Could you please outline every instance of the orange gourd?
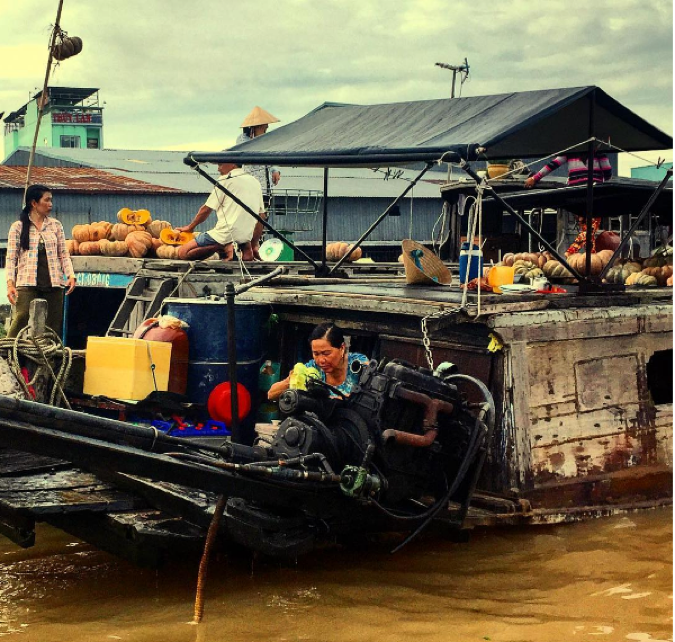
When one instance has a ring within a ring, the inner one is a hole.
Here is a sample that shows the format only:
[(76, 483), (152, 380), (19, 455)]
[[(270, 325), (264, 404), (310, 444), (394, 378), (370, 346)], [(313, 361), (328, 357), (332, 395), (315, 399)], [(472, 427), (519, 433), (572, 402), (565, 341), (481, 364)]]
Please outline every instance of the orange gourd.
[[(580, 274), (586, 274), (586, 254), (576, 253), (568, 257), (567, 260), (568, 264)], [(602, 270), (604, 265), (601, 258), (596, 254), (591, 254), (591, 262), (590, 275), (598, 275)]]
[(89, 224), (89, 241), (99, 241), (103, 239), (107, 239), (109, 237), (112, 226), (110, 223), (103, 221), (100, 222)]
[(151, 213), (146, 209), (142, 209), (134, 211), (128, 208), (122, 208), (117, 215), (118, 222), (129, 224), (147, 225), (151, 223), (152, 221)]
[(79, 242), (74, 239), (67, 239), (66, 242), (66, 247), (69, 255), (73, 256), (74, 255), (78, 255), (79, 251)]
[(129, 249), (129, 254), (134, 258), (141, 258), (145, 256), (152, 247), (152, 237), (148, 231), (133, 231), (126, 236), (125, 242)]
[(154, 238), (159, 239), (162, 230), (172, 227), (170, 222), (162, 220), (154, 220), (146, 225), (146, 229)]
[(158, 258), (167, 259), (178, 259), (179, 246), (175, 245), (170, 245), (162, 244), (156, 250), (156, 254)]
[(110, 238), (111, 240), (124, 241), (129, 233), (136, 231), (143, 231), (146, 229), (142, 226), (133, 224), (129, 225), (125, 223), (117, 223), (111, 227)]
[(100, 251), (99, 242), (93, 241), (87, 241), (79, 244), (78, 250), (80, 255), (84, 256), (93, 255), (99, 255)]
[[(348, 244), (345, 242), (335, 242), (326, 245), (326, 259), (329, 261), (338, 261), (343, 258), (353, 246)], [(348, 261), (355, 261), (362, 257), (362, 249), (359, 247), (349, 256)]]
[(72, 230), (72, 238), (81, 243), (85, 242), (90, 241), (90, 226), (87, 224), (82, 224), (80, 225), (75, 225)]
[(127, 255), (128, 251), (128, 247), (124, 241), (111, 241), (107, 239), (103, 239), (99, 241), (100, 253), (105, 256), (109, 256), (118, 257)]
[(161, 242), (167, 245), (182, 245), (194, 239), (194, 234), (190, 232), (180, 232), (171, 228), (163, 228), (160, 233), (160, 238)]

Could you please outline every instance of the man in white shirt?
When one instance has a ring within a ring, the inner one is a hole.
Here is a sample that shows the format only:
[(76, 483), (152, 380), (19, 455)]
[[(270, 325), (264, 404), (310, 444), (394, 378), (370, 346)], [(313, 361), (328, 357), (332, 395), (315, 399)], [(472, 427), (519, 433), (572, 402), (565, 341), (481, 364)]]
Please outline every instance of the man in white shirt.
[[(216, 226), (206, 232), (200, 232), (190, 241), (179, 248), (179, 257), (183, 259), (198, 260), (206, 258), (215, 252), (224, 253), (227, 261), (233, 258), (233, 240), (241, 248), (243, 260), (253, 260), (260, 234), (255, 234), (257, 220), (219, 188), (215, 187), (206, 202), (199, 210), (189, 225), (177, 228), (178, 231), (191, 232), (209, 217), (215, 209), (217, 218)], [(253, 211), (263, 216), (265, 211), (261, 187), (258, 180), (233, 163), (220, 163), (217, 168), (221, 175), (218, 182)]]

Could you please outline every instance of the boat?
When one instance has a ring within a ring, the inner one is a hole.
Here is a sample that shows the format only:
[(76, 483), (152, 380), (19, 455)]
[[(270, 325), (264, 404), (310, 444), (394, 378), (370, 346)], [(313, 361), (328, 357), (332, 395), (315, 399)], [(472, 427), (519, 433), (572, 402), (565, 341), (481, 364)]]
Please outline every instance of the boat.
[[(172, 542), (199, 544), (222, 496), (222, 530), (230, 541), (270, 556), (295, 557), (336, 538), (386, 531), (402, 532), (400, 548), (434, 524), (457, 536), (482, 525), (558, 523), (672, 504), (672, 288), (616, 288), (570, 268), (578, 280), (560, 292), (519, 291), (509, 296), (434, 284), (409, 284), (400, 265), (361, 265), (325, 259), (314, 261), (276, 230), (269, 229), (308, 261), (243, 267), (235, 264), (75, 257), (78, 278), (105, 297), (118, 296), (107, 319), (109, 333), (130, 334), (142, 319), (163, 309), (178, 315), (194, 306), (216, 306), (227, 345), (218, 365), (232, 385), (246, 376), (236, 339), (253, 330), (246, 310), (274, 312), (276, 324), (266, 350), (285, 373), (299, 360), (313, 325), (326, 320), (337, 322), (349, 337), (350, 348), (373, 358), (359, 373), (359, 388), (347, 399), (316, 381), (284, 394), (279, 403), (283, 419), (268, 438), (256, 438), (249, 421), (237, 421), (238, 394), (232, 394), (232, 439), (188, 438), (162, 433), (156, 426), (124, 422), (130, 407), (114, 400), (77, 398), (80, 411), (0, 397), (0, 421), (8, 450), (0, 468), (7, 483), (0, 500), (4, 533), (28, 546), (34, 536), (34, 521), (42, 519), (108, 550), (139, 560), (160, 559), (158, 551)], [(565, 264), (565, 258), (495, 189), (472, 170), (471, 161), (494, 151), (494, 157), (533, 157), (579, 143), (612, 123), (614, 143), (627, 151), (670, 148), (673, 141), (596, 87), (489, 97), (367, 107), (330, 105), (270, 134), (222, 153), (189, 153), (185, 162), (201, 173), (200, 163), (228, 161), (320, 166), (371, 165), (423, 162), (420, 176), (438, 159), (459, 164), (487, 212), (492, 197)], [(672, 223), (672, 190), (666, 178), (647, 192), (633, 226), (656, 212)], [(116, 318), (136, 283), (143, 293), (155, 283), (154, 295), (131, 295), (144, 303), (143, 311)], [(17, 500), (18, 489), (42, 488), (51, 498), (48, 508)], [(613, 187), (619, 204), (643, 189)], [(65, 484), (90, 490), (54, 499)], [(304, 132), (315, 131), (319, 122), (326, 136), (309, 143)], [(528, 195), (546, 207), (547, 189)], [(71, 327), (82, 319), (81, 310), (68, 311)], [(578, 190), (548, 197), (579, 199)], [(448, 184), (440, 191), (447, 201), (454, 188)], [(383, 122), (380, 130), (364, 127), (369, 122)], [(595, 185), (585, 186), (591, 204)], [(619, 246), (606, 267), (621, 255)], [(238, 328), (236, 311), (245, 314)], [(255, 355), (256, 373), (263, 355)], [(246, 383), (254, 397), (256, 383)]]

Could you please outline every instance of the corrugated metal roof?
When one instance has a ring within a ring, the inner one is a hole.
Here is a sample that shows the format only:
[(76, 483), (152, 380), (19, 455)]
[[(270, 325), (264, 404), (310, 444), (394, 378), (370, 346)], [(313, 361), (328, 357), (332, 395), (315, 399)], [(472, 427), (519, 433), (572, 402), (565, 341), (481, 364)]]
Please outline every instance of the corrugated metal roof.
[[(36, 148), (35, 165), (62, 165), (95, 167), (119, 176), (128, 176), (155, 185), (161, 185), (191, 193), (208, 194), (212, 188), (211, 184), (183, 163), (185, 152), (178, 151), (53, 148)], [(415, 170), (399, 168), (373, 170), (365, 168), (331, 168), (329, 172), (329, 197), (374, 197), (395, 198), (404, 190), (408, 182), (415, 178), (419, 172)], [(323, 191), (323, 169), (314, 167), (286, 167), (281, 170), (282, 177), (278, 186), (280, 190), (296, 190)], [(414, 188), (414, 198), (440, 198), (439, 184), (446, 181), (436, 180), (429, 173)], [(4, 161), (8, 165), (26, 165), (30, 148), (20, 147)], [(206, 172), (215, 177), (219, 176), (214, 165), (205, 165)]]
[[(65, 190), (83, 192), (110, 193), (181, 193), (179, 189), (155, 185), (139, 180), (93, 168), (67, 167), (34, 167), (31, 171), (31, 182), (46, 184), (54, 190)], [(27, 169), (25, 166), (0, 166), (0, 188), (20, 189), (24, 188)]]

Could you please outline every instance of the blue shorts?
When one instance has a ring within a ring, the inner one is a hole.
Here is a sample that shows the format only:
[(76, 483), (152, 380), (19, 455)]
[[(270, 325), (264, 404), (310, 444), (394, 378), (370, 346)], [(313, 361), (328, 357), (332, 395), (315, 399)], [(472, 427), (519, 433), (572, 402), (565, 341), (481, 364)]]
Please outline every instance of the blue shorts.
[(215, 240), (206, 232), (200, 232), (194, 237), (198, 247), (202, 247), (212, 245), (222, 245)]

